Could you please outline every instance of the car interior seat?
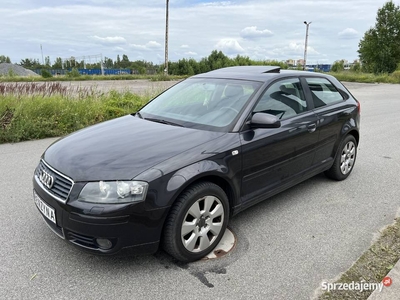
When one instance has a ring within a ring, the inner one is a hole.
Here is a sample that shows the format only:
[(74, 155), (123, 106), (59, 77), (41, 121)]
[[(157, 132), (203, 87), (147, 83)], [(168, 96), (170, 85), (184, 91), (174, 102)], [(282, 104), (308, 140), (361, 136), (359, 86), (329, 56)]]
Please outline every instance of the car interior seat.
[[(303, 100), (302, 99), (298, 90), (294, 88), (289, 88), (284, 85), (282, 85), (278, 88), (280, 89), (278, 100), (280, 101), (291, 108), (298, 114), (304, 111), (305, 111), (305, 107), (301, 104), (299, 100)], [(288, 96), (293, 96), (297, 98), (296, 100)]]

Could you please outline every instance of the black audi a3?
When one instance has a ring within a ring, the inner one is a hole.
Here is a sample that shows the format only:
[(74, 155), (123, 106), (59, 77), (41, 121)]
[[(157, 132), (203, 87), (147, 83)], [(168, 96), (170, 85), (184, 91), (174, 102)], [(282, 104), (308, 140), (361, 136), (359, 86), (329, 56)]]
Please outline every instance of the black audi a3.
[(359, 140), (360, 104), (341, 83), (332, 76), (309, 72), (281, 70), (277, 67), (250, 66), (225, 68), (194, 76), (179, 83), (156, 97), (136, 113), (89, 127), (62, 138), (50, 146), (42, 156), (33, 178), (34, 200), (45, 221), (58, 236), (80, 247), (96, 253), (111, 254), (128, 247), (136, 252), (153, 253), (160, 247), (177, 259), (186, 262), (200, 259), (213, 250), (223, 236), (230, 218), (241, 211), (321, 172), (335, 180), (347, 179), (354, 167)]

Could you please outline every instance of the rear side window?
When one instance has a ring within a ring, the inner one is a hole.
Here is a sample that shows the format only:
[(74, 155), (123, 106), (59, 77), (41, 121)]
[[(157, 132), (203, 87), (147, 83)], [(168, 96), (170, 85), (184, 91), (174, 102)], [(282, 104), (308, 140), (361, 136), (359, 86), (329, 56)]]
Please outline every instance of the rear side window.
[(332, 83), (328, 80), (324, 78), (307, 78), (306, 80), (311, 91), (315, 108), (321, 107), (330, 104), (339, 102), (344, 100), (341, 94)]

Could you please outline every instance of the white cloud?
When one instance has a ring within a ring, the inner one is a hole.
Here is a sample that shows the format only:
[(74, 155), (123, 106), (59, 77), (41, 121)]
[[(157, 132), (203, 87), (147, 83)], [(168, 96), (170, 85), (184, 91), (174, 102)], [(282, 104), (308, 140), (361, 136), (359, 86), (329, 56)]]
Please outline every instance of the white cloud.
[(230, 55), (231, 54), (236, 54), (245, 52), (245, 51), (236, 39), (226, 38), (222, 39), (214, 46), (219, 50), (220, 50), (226, 54)]
[(228, 6), (232, 4), (232, 2), (230, 1), (214, 1), (216, 2), (211, 2), (201, 3), (202, 6)]
[(354, 39), (358, 38), (359, 34), (355, 29), (351, 28), (347, 28), (342, 31), (338, 33), (339, 38), (342, 39)]
[(179, 47), (185, 49), (190, 47), (189, 46), (189, 45), (184, 44)]
[(130, 47), (137, 50), (157, 50), (162, 48), (162, 45), (159, 43), (155, 41), (150, 41), (143, 45), (134, 44), (130, 44)]
[(147, 49), (145, 45), (130, 44), (130, 47), (137, 50), (145, 50)]
[(125, 38), (120, 36), (108, 37), (100, 37), (96, 35), (90, 37), (96, 41), (103, 42), (101, 43), (113, 44), (117, 44), (126, 43), (126, 39)]
[(185, 52), (185, 55), (193, 56), (197, 56), (198, 54), (197, 53), (192, 51), (187, 51), (189, 52)]
[(151, 41), (147, 43), (146, 46), (147, 48), (154, 49), (158, 49), (162, 47), (161, 44), (155, 41)]
[[(304, 44), (298, 42), (292, 41), (288, 43), (290, 44), (284, 45), (281, 47), (274, 48), (272, 51), (269, 51), (269, 54), (272, 58), (275, 57), (281, 56), (294, 59), (302, 58), (304, 54)], [(310, 55), (320, 55), (320, 53), (310, 46), (308, 46), (307, 49), (307, 54)]]
[(125, 53), (126, 51), (126, 49), (122, 47), (116, 46), (118, 47), (115, 47), (114, 46), (113, 51), (117, 52), (121, 52)]
[(240, 34), (243, 38), (248, 39), (254, 39), (264, 37), (269, 37), (273, 35), (273, 33), (269, 30), (268, 29), (260, 30), (257, 29), (257, 26), (249, 26), (251, 27), (247, 27), (241, 30)]

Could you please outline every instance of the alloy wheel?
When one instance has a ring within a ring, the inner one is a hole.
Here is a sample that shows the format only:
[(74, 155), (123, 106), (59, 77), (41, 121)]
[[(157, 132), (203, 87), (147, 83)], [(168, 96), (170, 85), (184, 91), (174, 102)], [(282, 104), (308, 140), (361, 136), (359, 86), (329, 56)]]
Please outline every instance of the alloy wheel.
[(214, 196), (206, 196), (194, 202), (185, 215), (181, 228), (181, 237), (184, 248), (191, 252), (201, 252), (208, 248), (219, 236), (223, 227), (224, 219), (224, 208), (221, 200)]
[(342, 151), (341, 156), (340, 169), (342, 173), (342, 174), (346, 175), (347, 174), (351, 171), (353, 167), (355, 162), (356, 148), (355, 143), (354, 145), (353, 141), (349, 141), (345, 146)]

